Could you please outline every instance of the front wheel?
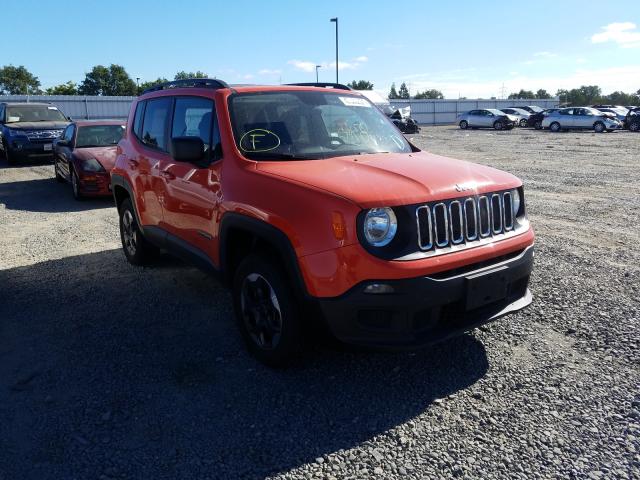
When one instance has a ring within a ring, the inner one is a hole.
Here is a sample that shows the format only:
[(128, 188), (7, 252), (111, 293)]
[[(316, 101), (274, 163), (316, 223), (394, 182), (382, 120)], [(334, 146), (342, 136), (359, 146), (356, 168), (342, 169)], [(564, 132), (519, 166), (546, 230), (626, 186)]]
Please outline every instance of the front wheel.
[(552, 132), (556, 133), (561, 131), (561, 126), (558, 122), (554, 122), (550, 124), (549, 128)]
[(11, 153), (11, 152), (6, 142), (2, 145), (4, 145), (4, 155), (8, 165), (12, 166), (16, 164), (15, 155)]
[(498, 120), (494, 122), (493, 127), (496, 130), (502, 130), (504, 127), (503, 122)]
[(58, 169), (58, 163), (54, 158), (54, 172), (56, 181), (60, 183), (64, 183), (66, 182), (65, 178), (61, 175)]
[(263, 255), (251, 254), (241, 262), (235, 273), (232, 291), (236, 321), (244, 341), (251, 354), (264, 364), (273, 367), (282, 367), (291, 363), (302, 351), (303, 330), (300, 321), (299, 311), (290, 282), (280, 268)]
[(629, 130), (635, 132), (636, 132), (640, 131), (640, 121), (638, 122), (633, 122), (629, 124)]
[(459, 123), (459, 127), (464, 130), (468, 128), (468, 122), (463, 120)]
[(536, 130), (540, 130), (544, 127), (542, 127), (542, 122), (538, 120), (539, 121), (535, 121), (534, 126), (534, 127)]
[(83, 199), (83, 197), (80, 190), (80, 184), (79, 179), (75, 171), (76, 170), (71, 170), (71, 179), (72, 191), (74, 199), (79, 201)]
[(596, 133), (604, 133), (606, 130), (604, 123), (600, 122), (596, 122), (594, 125), (594, 129)]
[(522, 127), (522, 128), (527, 127), (527, 120), (525, 119), (521, 119), (519, 123), (519, 126)]
[(131, 201), (127, 199), (121, 203), (119, 210), (121, 240), (124, 252), (127, 259), (132, 265), (144, 265), (148, 264), (158, 250), (145, 239), (138, 225)]

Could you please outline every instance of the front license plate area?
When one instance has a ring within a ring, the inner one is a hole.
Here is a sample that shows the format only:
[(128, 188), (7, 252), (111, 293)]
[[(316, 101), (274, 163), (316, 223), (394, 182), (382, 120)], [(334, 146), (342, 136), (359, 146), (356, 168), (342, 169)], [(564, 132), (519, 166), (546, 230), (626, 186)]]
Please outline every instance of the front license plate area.
[(507, 272), (508, 268), (505, 266), (499, 269), (486, 272), (480, 273), (466, 277), (466, 310), (472, 310), (502, 300), (507, 297), (508, 283)]
[(52, 144), (44, 144), (43, 147), (44, 151), (52, 151)]

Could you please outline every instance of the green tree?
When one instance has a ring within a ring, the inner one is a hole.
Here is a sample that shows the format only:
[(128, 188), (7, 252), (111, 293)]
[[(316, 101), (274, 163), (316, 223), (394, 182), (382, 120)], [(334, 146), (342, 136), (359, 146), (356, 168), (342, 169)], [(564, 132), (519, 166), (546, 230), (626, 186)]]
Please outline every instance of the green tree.
[(138, 90), (138, 95), (140, 95), (143, 91), (147, 89), (163, 83), (167, 83), (169, 80), (165, 78), (161, 77), (159, 77), (155, 80), (143, 82), (139, 85)]
[(174, 76), (174, 80), (181, 80), (193, 78), (208, 78), (207, 74), (201, 71), (193, 72), (180, 71)]
[(531, 91), (527, 91), (527, 90), (522, 89), (517, 93), (511, 93), (508, 97), (508, 99), (531, 99), (535, 98), (535, 94)]
[(78, 95), (78, 88), (75, 82), (69, 80), (68, 82), (51, 87), (46, 89), (45, 93), (48, 95)]
[(410, 97), (410, 93), (405, 83), (403, 82), (400, 86), (398, 94), (399, 94), (399, 98), (404, 99), (409, 99)]
[(624, 92), (620, 91), (616, 91), (612, 93), (601, 98), (604, 102), (616, 105), (633, 105), (638, 101), (638, 97), (634, 94), (628, 94)]
[(37, 94), (41, 93), (39, 88), (40, 86), (40, 82), (38, 78), (31, 73), (23, 66), (16, 67), (12, 65), (0, 67), (0, 94), (10, 94), (14, 95), (19, 94)]
[(557, 95), (560, 97), (561, 103), (573, 106), (581, 106), (599, 103), (602, 99), (600, 87), (594, 85), (590, 86), (581, 86), (580, 88), (568, 90), (562, 89), (557, 91)]
[(366, 80), (359, 80), (357, 81), (353, 80), (353, 81), (347, 84), (347, 86), (348, 86), (355, 90), (373, 90), (374, 86), (374, 84)]
[(431, 90), (426, 90), (423, 92), (419, 92), (419, 91), (415, 94), (413, 98), (416, 99), (443, 99), (444, 97), (441, 91), (434, 89), (429, 89)]
[(392, 83), (388, 97), (388, 99), (396, 99), (400, 98), (396, 89), (395, 84), (396, 83)]
[(540, 99), (550, 99), (553, 97), (544, 89), (540, 89), (536, 92), (535, 97), (535, 98)]
[(127, 73), (123, 66), (112, 64), (108, 67), (98, 65), (93, 68), (86, 76), (79, 88), (79, 94), (84, 95), (123, 96), (136, 95), (137, 91), (136, 84)]

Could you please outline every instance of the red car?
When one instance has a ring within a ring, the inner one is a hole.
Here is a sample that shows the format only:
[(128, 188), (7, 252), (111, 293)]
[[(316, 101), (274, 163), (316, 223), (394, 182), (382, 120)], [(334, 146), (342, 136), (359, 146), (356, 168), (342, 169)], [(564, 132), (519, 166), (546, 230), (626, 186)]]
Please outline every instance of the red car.
[(215, 273), (231, 288), (238, 326), (250, 351), (268, 365), (281, 365), (295, 358), (305, 345), (304, 338), (326, 328), (342, 342), (387, 348), (414, 347), (445, 339), (528, 306), (533, 299), (527, 285), (533, 264), (534, 234), (526, 215), (522, 181), (507, 172), (425, 152), (412, 145), (383, 113), (360, 94), (336, 83), (331, 89), (312, 86), (232, 86), (214, 78), (170, 82), (148, 90), (133, 102), (123, 139), (119, 142), (116, 163), (111, 175), (125, 257), (136, 266), (153, 260), (161, 248)]
[(122, 121), (107, 120), (103, 121), (74, 121), (63, 132), (62, 136), (54, 142), (54, 166), (55, 178), (60, 182), (71, 182), (74, 198), (79, 200), (83, 197), (111, 196), (110, 172), (115, 163), (117, 144), (123, 136), (126, 127)]

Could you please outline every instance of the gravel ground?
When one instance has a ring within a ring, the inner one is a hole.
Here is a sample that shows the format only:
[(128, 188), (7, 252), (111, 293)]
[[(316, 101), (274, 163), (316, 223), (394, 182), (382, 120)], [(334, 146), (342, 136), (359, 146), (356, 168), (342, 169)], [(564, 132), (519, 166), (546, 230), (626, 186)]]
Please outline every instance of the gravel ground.
[(0, 165), (0, 480), (16, 479), (335, 478), (640, 478), (639, 222), (640, 135), (620, 131), (616, 134), (468, 131), (447, 127), (425, 127), (420, 135), (409, 136), (420, 146), (435, 153), (481, 162), (513, 172), (524, 179), (529, 215), (537, 232), (536, 268), (532, 280), (534, 304), (527, 310), (430, 349), (404, 354), (361, 353), (318, 347), (303, 366), (285, 371), (271, 371), (248, 357), (232, 322), (230, 296), (213, 279), (168, 257), (151, 269), (128, 266), (119, 248), (116, 212), (109, 200), (73, 201), (69, 188), (55, 183), (50, 164), (10, 168)]

